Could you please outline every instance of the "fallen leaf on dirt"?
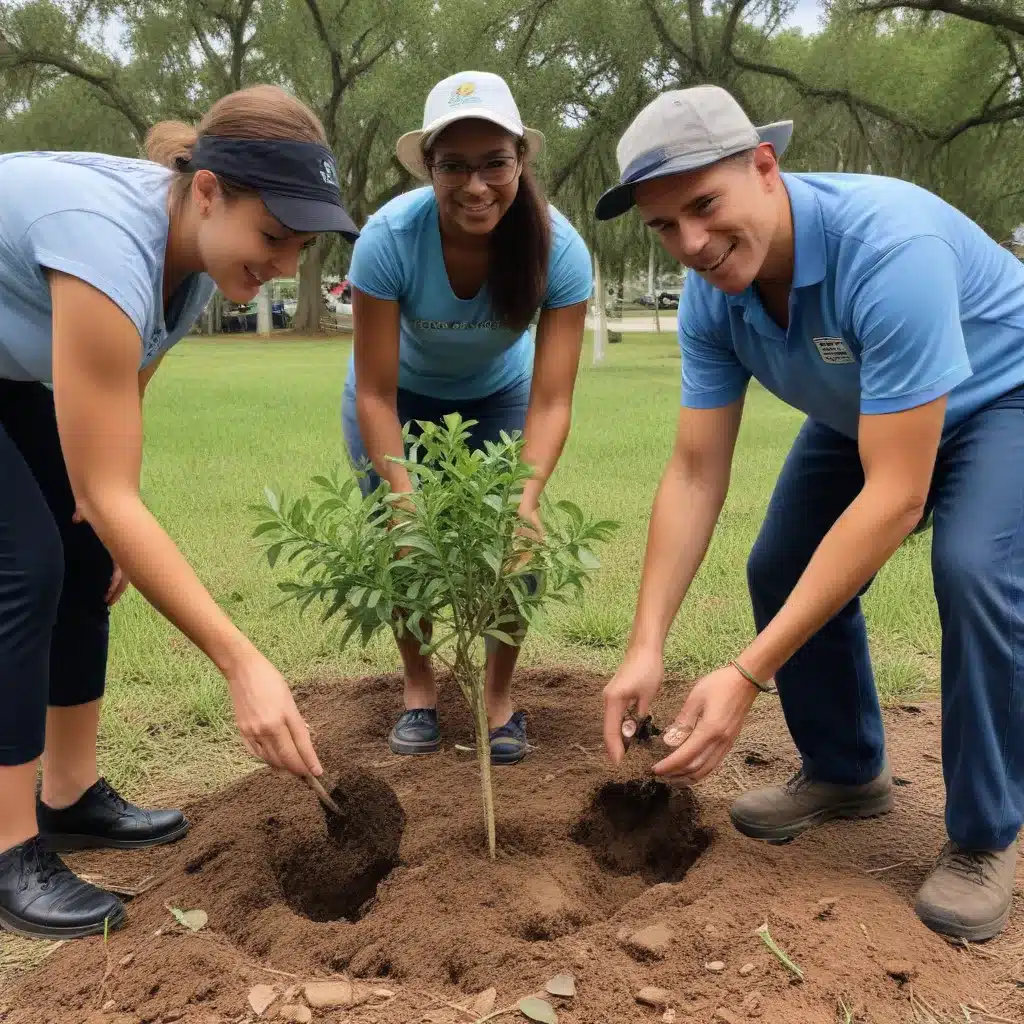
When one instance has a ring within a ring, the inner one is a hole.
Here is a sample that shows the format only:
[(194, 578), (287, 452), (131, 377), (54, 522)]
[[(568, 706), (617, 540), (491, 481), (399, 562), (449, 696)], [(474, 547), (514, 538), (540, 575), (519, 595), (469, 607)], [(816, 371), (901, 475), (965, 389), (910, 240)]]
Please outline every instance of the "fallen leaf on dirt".
[(178, 923), (194, 932), (203, 928), (208, 922), (208, 916), (205, 911), (199, 909), (195, 909), (187, 911), (181, 911), (180, 909), (168, 906), (168, 909), (178, 922)]
[(724, 1008), (719, 1008), (715, 1011), (714, 1020), (724, 1022), (724, 1024), (739, 1024), (738, 1019), (731, 1012)]
[(283, 1020), (293, 1022), (293, 1024), (311, 1024), (312, 1018), (312, 1013), (309, 1007), (301, 1004), (286, 1004), (281, 1007), (277, 1016)]
[(569, 998), (574, 997), (576, 993), (576, 989), (573, 976), (568, 974), (560, 974), (550, 979), (545, 986), (546, 991), (552, 995)]
[(249, 1004), (256, 1016), (261, 1016), (277, 997), (277, 991), (275, 987), (269, 985), (261, 984), (252, 987), (249, 992), (248, 997)]
[(484, 1016), (492, 1011), (496, 1003), (497, 995), (497, 990), (493, 987), (489, 987), (478, 994), (475, 998), (469, 1009), (478, 1016)]
[(119, 961), (119, 966), (124, 967), (128, 966), (131, 963), (135, 956), (135, 952), (130, 952)]
[(752, 963), (746, 963), (739, 969), (739, 973), (743, 976), (747, 976), (752, 973), (755, 969), (755, 965)]
[(304, 988), (305, 996), (308, 1003), (314, 1008), (349, 1007), (359, 1005), (371, 997), (371, 991), (368, 986), (343, 980), (325, 981), (307, 983)]
[(533, 997), (528, 997), (521, 1000), (518, 1005), (520, 1010), (524, 1015), (540, 1024), (557, 1024), (557, 1016), (552, 1006), (544, 1000)]

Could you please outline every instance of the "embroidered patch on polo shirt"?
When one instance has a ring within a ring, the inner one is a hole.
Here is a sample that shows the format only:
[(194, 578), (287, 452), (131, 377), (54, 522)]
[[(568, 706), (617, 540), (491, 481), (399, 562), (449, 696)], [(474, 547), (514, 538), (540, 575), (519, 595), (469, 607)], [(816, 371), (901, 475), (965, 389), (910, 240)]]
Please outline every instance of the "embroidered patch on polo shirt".
[(833, 338), (819, 337), (812, 340), (816, 347), (822, 360), (828, 364), (851, 364), (855, 362), (855, 357), (843, 338)]

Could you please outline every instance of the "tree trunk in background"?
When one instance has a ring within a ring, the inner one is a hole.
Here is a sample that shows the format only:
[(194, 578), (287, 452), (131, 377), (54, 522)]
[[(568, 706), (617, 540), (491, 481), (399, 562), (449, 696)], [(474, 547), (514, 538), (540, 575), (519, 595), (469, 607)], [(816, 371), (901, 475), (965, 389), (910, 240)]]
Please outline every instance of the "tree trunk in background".
[(598, 365), (603, 361), (607, 346), (607, 323), (606, 319), (604, 287), (599, 259), (594, 256), (594, 277), (595, 313), (593, 333), (593, 365)]
[(660, 314), (658, 301), (655, 289), (655, 243), (652, 237), (649, 252), (648, 283), (648, 292), (654, 301), (655, 328), (657, 333), (661, 331), (660, 322)]
[(294, 332), (306, 335), (319, 333), (321, 316), (326, 314), (327, 310), (323, 300), (321, 284), (323, 256), (323, 236), (307, 251), (299, 267), (297, 287), (297, 305), (294, 323)]
[(272, 316), (271, 285), (269, 282), (262, 285), (257, 297), (257, 333), (262, 336), (269, 336), (272, 331)]

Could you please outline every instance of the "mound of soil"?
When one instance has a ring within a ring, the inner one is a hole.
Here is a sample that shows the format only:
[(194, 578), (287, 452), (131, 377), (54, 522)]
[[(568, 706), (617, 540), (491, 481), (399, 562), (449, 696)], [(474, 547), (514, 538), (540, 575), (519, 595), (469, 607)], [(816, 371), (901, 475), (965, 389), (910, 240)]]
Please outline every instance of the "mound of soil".
[[(797, 761), (776, 704), (761, 700), (734, 752), (714, 776), (695, 790), (665, 786), (648, 774), (662, 741), (634, 745), (617, 773), (604, 760), (599, 715), (602, 679), (568, 673), (524, 672), (516, 685), (517, 704), (527, 710), (533, 753), (520, 765), (494, 770), (498, 857), (487, 858), (476, 758), (454, 747), (471, 743), (472, 721), (454, 684), (444, 687), (440, 709), (445, 750), (419, 759), (390, 756), (385, 737), (400, 708), (400, 681), (394, 676), (317, 683), (297, 694), (343, 816), (331, 816), (300, 781), (262, 769), (187, 809), (194, 826), (185, 841), (147, 853), (89, 853), (68, 859), (77, 870), (123, 886), (149, 879), (146, 891), (129, 901), (127, 924), (109, 937), (65, 943), (35, 971), (0, 991), (3, 1024), (171, 1024), (218, 1024), (277, 1019), (282, 1004), (302, 1004), (304, 982), (341, 977), (363, 981), (359, 1005), (345, 1010), (314, 1006), (312, 1021), (467, 1024), (476, 1018), (465, 1007), (492, 985), (500, 1008), (538, 991), (555, 973), (573, 974), (577, 996), (556, 1002), (561, 1024), (660, 1020), (667, 1004), (677, 1024), (732, 1024), (759, 1019), (782, 1024), (924, 1020), (965, 1020), (961, 1007), (976, 999), (995, 1017), (1024, 1022), (1024, 913), (1015, 915), (1006, 934), (983, 947), (955, 948), (924, 927), (912, 912), (913, 897), (943, 839), (937, 706), (887, 713), (890, 759), (901, 784), (895, 813), (876, 821), (833, 823), (781, 848), (752, 842), (730, 828), (728, 803), (742, 789), (788, 778)], [(756, 933), (766, 922), (772, 937), (801, 968), (802, 981), (787, 970)], [(178, 924), (168, 908), (206, 910), (209, 924), (196, 933)], [(683, 699), (678, 687), (657, 701), (654, 720), (666, 724)], [(256, 985), (273, 1000), (259, 1018), (247, 998)], [(663, 988), (658, 1009), (636, 1001), (639, 988)]]

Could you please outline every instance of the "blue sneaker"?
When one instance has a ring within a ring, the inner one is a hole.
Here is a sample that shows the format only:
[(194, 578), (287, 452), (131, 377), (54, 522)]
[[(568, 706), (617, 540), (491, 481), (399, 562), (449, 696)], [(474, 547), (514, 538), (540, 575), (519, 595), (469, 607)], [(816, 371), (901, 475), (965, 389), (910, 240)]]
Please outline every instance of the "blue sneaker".
[(435, 708), (419, 708), (405, 711), (398, 719), (389, 736), (389, 747), (395, 754), (410, 755), (435, 752), (440, 749), (441, 744), (437, 712)]
[(489, 731), (491, 763), (499, 765), (509, 765), (517, 763), (525, 757), (528, 751), (526, 728), (526, 712), (516, 711), (505, 725)]

